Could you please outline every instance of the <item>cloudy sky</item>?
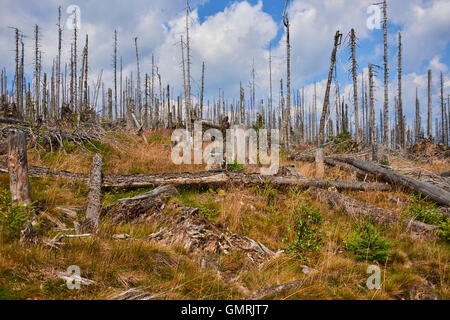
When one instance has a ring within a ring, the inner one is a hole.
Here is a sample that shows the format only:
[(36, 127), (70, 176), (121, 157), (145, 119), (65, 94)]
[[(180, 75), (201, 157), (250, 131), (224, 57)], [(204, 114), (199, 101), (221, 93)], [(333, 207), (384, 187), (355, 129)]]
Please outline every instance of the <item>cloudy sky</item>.
[[(44, 72), (51, 72), (52, 61), (57, 53), (57, 9), (61, 5), (63, 25), (70, 17), (69, 5), (78, 5), (81, 11), (80, 50), (84, 44), (85, 33), (89, 35), (89, 61), (90, 83), (94, 83), (102, 69), (106, 87), (112, 86), (112, 54), (114, 29), (119, 30), (119, 56), (123, 56), (124, 72), (136, 74), (134, 38), (138, 37), (142, 74), (151, 72), (151, 57), (153, 52), (162, 77), (163, 84), (170, 83), (176, 94), (182, 93), (182, 83), (180, 37), (185, 31), (185, 0), (105, 0), (63, 1), (51, 0), (29, 1), (1, 0), (3, 9), (0, 13), (0, 67), (5, 67), (12, 74), (14, 67), (14, 33), (9, 27), (18, 27), (25, 36), (25, 71), (31, 76), (33, 68), (32, 50), (34, 25), (38, 24), (42, 31), (41, 46)], [(285, 77), (285, 32), (282, 22), (283, 0), (255, 0), (239, 1), (217, 0), (191, 0), (190, 26), (192, 65), (192, 94), (198, 95), (201, 78), (201, 63), (205, 62), (206, 100), (216, 98), (220, 89), (230, 101), (239, 97), (239, 82), (244, 83), (247, 96), (253, 61), (256, 71), (256, 95), (258, 99), (267, 98), (269, 91), (269, 48), (272, 47), (274, 100), (278, 100), (279, 80)], [(345, 42), (350, 29), (354, 28), (359, 39), (357, 54), (360, 75), (367, 72), (368, 62), (383, 66), (383, 29), (369, 29), (366, 22), (375, 15), (367, 8), (376, 1), (370, 0), (290, 0), (288, 9), (291, 26), (291, 78), (293, 90), (305, 86), (307, 103), (312, 99), (313, 83), (317, 82), (319, 103), (323, 96), (335, 30), (343, 32)], [(392, 111), (397, 84), (397, 34), (401, 31), (403, 42), (403, 97), (405, 114), (411, 119), (415, 108), (415, 93), (417, 87), (424, 117), (426, 104), (426, 75), (429, 68), (433, 70), (433, 98), (434, 114), (438, 116), (439, 104), (439, 74), (443, 71), (446, 94), (449, 93), (450, 81), (448, 67), (450, 63), (450, 0), (388, 0), (388, 35), (390, 79), (390, 103)], [(348, 60), (351, 53), (344, 42), (338, 53), (338, 76), (348, 101), (351, 89)], [(377, 73), (376, 108), (380, 108), (383, 100), (383, 72)], [(64, 62), (69, 62), (71, 31), (66, 27), (63, 34)]]

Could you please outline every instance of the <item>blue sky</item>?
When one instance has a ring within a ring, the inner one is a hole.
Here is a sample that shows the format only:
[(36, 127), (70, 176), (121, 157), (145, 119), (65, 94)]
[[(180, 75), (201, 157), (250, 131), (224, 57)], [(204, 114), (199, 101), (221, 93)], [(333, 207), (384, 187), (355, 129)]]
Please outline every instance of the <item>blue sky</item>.
[[(154, 54), (164, 84), (170, 83), (176, 94), (182, 93), (180, 36), (184, 34), (184, 0), (130, 0), (126, 1), (116, 0), (64, 0), (20, 1), (2, 0), (4, 9), (0, 14), (0, 44), (3, 49), (0, 53), (0, 67), (6, 67), (10, 73), (14, 70), (14, 42), (13, 33), (7, 26), (18, 26), (27, 37), (24, 41), (26, 53), (25, 62), (26, 74), (32, 74), (32, 37), (34, 24), (38, 24), (42, 31), (43, 71), (50, 74), (52, 61), (56, 55), (56, 22), (58, 4), (63, 8), (63, 23), (70, 16), (64, 11), (73, 3), (81, 8), (80, 52), (84, 42), (85, 33), (89, 34), (90, 54), (90, 85), (94, 84), (101, 70), (106, 87), (112, 87), (112, 62), (111, 51), (114, 28), (119, 31), (119, 55), (123, 57), (125, 75), (136, 74), (134, 37), (138, 37), (142, 74), (151, 72), (151, 55)], [(206, 99), (212, 101), (221, 88), (229, 100), (239, 97), (239, 83), (249, 84), (253, 60), (256, 68), (256, 94), (259, 99), (267, 98), (269, 92), (268, 57), (269, 42), (272, 46), (274, 100), (278, 101), (279, 81), (286, 75), (285, 58), (285, 32), (281, 19), (285, 0), (249, 0), (245, 1), (191, 0), (191, 33), (193, 94), (197, 96), (203, 60), (206, 65)], [(334, 34), (338, 28), (346, 36), (351, 28), (355, 28), (359, 41), (357, 52), (359, 72), (367, 74), (367, 63), (383, 65), (383, 33), (381, 29), (368, 30), (366, 23), (368, 18), (367, 9), (374, 1), (370, 0), (290, 0), (288, 10), (291, 22), (292, 67), (291, 76), (293, 90), (305, 86), (307, 104), (312, 101), (313, 83), (317, 82), (319, 106), (322, 101)], [(415, 92), (417, 86), (422, 107), (426, 105), (426, 75), (428, 67), (433, 70), (433, 105), (438, 115), (438, 76), (443, 71), (446, 93), (450, 85), (448, 67), (450, 63), (450, 0), (388, 0), (388, 25), (390, 84), (390, 104), (392, 110), (397, 84), (397, 33), (401, 30), (403, 39), (403, 96), (405, 112), (409, 119), (413, 116)], [(349, 50), (343, 45), (338, 52), (338, 79), (347, 101), (351, 91), (351, 82), (348, 73)], [(376, 77), (376, 109), (380, 108), (382, 101), (382, 71)], [(65, 30), (63, 44), (64, 62), (69, 60), (71, 30)], [(246, 86), (246, 98), (250, 94)]]

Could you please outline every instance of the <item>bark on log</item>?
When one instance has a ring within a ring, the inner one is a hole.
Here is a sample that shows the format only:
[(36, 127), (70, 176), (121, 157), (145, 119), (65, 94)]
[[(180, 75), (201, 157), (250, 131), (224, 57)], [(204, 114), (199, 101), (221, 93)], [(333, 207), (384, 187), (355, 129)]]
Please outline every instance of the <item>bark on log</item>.
[(13, 203), (20, 203), (27, 204), (31, 203), (31, 194), (28, 173), (26, 133), (17, 129), (12, 128), (9, 129), (8, 142), (8, 170), (10, 177), (10, 190)]
[(450, 170), (446, 170), (448, 171), (445, 171), (441, 173), (440, 172), (440, 176), (445, 177), (450, 177)]
[(101, 202), (102, 196), (101, 192), (102, 182), (102, 158), (100, 154), (95, 154), (93, 159), (90, 178), (89, 183), (89, 191), (87, 199), (87, 205), (86, 214), (84, 219), (81, 224), (80, 228), (82, 232), (90, 233), (95, 232), (98, 228), (101, 209)]
[(157, 188), (149, 192), (143, 194), (136, 197), (130, 198), (120, 199), (117, 204), (112, 206), (108, 211), (111, 212), (114, 217), (113, 220), (114, 223), (127, 222), (132, 220), (147, 212), (150, 209), (156, 209), (161, 207), (167, 200), (171, 196), (179, 195), (177, 189), (172, 185), (166, 185)]
[[(106, 189), (121, 190), (135, 188), (156, 187), (171, 184), (177, 187), (225, 187), (229, 184), (248, 186), (270, 184), (281, 190), (292, 188), (299, 188), (299, 189), (312, 187), (327, 188), (335, 188), (339, 190), (353, 190), (366, 191), (373, 190), (386, 191), (390, 190), (390, 186), (386, 184), (376, 183), (368, 183), (337, 180), (314, 179), (292, 176), (283, 177), (273, 176), (264, 176), (257, 174), (250, 174), (233, 172), (217, 171), (207, 171), (209, 172), (187, 173), (142, 174), (132, 175), (105, 175), (103, 181), (102, 187)], [(82, 179), (86, 180), (88, 176), (81, 174), (76, 174), (62, 171), (58, 171), (36, 167), (30, 167), (30, 174), (34, 176), (45, 176), (50, 175), (59, 178), (78, 180)], [(2, 163), (0, 163), (0, 172), (2, 172)]]
[(356, 220), (360, 219), (362, 217), (369, 217), (370, 220), (384, 226), (388, 226), (397, 223), (405, 223), (407, 231), (410, 231), (418, 233), (432, 233), (439, 229), (439, 227), (423, 223), (407, 217), (401, 217), (395, 213), (375, 206), (371, 204), (362, 202), (342, 194), (334, 192), (311, 187), (309, 192), (313, 195), (320, 201), (326, 202), (334, 208), (342, 209), (347, 215)]
[(0, 117), (0, 123), (13, 124), (24, 124), (24, 122), (23, 121), (12, 118), (8, 118)]
[(258, 174), (243, 174), (230, 172), (228, 175), (232, 183), (236, 185), (246, 186), (250, 186), (270, 184), (275, 188), (283, 191), (290, 188), (299, 189), (306, 189), (312, 187), (322, 188), (326, 189), (331, 188), (335, 188), (338, 190), (367, 191), (371, 191), (375, 190), (380, 191), (386, 191), (390, 190), (390, 186), (386, 184), (376, 183), (369, 183), (339, 180), (314, 179), (291, 176), (286, 177), (268, 176), (262, 176)]
[(374, 174), (390, 184), (404, 187), (409, 190), (415, 192), (419, 192), (424, 195), (429, 197), (432, 200), (444, 206), (450, 206), (450, 192), (430, 184), (395, 172), (369, 162), (353, 158), (337, 157), (332, 157), (333, 160), (339, 161), (350, 164), (360, 169)]

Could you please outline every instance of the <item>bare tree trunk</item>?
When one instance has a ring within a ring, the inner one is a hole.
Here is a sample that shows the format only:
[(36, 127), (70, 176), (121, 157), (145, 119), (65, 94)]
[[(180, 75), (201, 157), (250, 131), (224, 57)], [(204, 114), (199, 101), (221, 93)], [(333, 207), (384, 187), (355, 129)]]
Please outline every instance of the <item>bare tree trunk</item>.
[(286, 129), (286, 137), (285, 144), (286, 142), (286, 147), (289, 151), (290, 141), (290, 136), (291, 120), (290, 111), (291, 95), (290, 68), (290, 25), (286, 6), (288, 1), (286, 0), (284, 13), (283, 18), (283, 22), (286, 28), (286, 40), (287, 62), (287, 81), (286, 85), (287, 87), (286, 117), (287, 124)]
[(358, 100), (357, 85), (357, 73), (356, 58), (355, 53), (356, 41), (356, 37), (354, 29), (352, 27), (351, 32), (351, 44), (352, 58), (351, 56), (352, 62), (352, 66), (353, 88), (353, 97), (354, 101), (355, 119), (354, 118), (355, 124), (355, 132), (356, 142), (357, 144), (361, 143), (361, 138), (359, 126)]
[(441, 88), (440, 86), (440, 90), (441, 110), (441, 141), (442, 143), (447, 145), (448, 144), (446, 140), (446, 133), (445, 116), (444, 116), (446, 113), (444, 104), (444, 100), (443, 87), (444, 87), (443, 82), (443, 73), (441, 72), (440, 82)]
[(137, 91), (138, 107), (138, 111), (141, 124), (142, 122), (142, 100), (141, 93), (140, 72), (139, 59), (137, 37), (135, 39), (136, 54), (137, 70)]
[(185, 113), (185, 117), (186, 129), (188, 128), (188, 124), (190, 121), (190, 114), (188, 106), (187, 97), (187, 92), (186, 73), (185, 65), (184, 52), (184, 48), (183, 37), (181, 34), (181, 42), (182, 62), (183, 82), (184, 93)]
[(402, 78), (402, 72), (401, 59), (402, 53), (401, 34), (399, 31), (398, 36), (398, 111), (398, 124), (399, 134), (400, 146), (403, 150), (405, 147), (405, 126), (403, 120), (402, 96), (402, 86), (401, 82)]
[(428, 138), (431, 138), (432, 136), (432, 71), (430, 68), (428, 71), (428, 109), (427, 128), (427, 134)]
[(415, 124), (415, 141), (417, 141), (420, 139), (421, 131), (420, 112), (420, 108), (418, 96), (418, 90), (416, 86), (416, 108), (415, 113), (416, 111)]
[(385, 84), (384, 93), (384, 142), (387, 147), (389, 144), (389, 111), (388, 88), (388, 59), (387, 54), (388, 56), (387, 47), (387, 7), (386, 0), (383, 0), (383, 19), (384, 41), (384, 86)]
[(326, 116), (328, 111), (329, 105), (329, 97), (331, 84), (335, 63), (337, 48), (340, 42), (342, 36), (340, 32), (337, 31), (334, 38), (334, 44), (330, 62), (330, 66), (325, 94), (322, 112), (320, 121), (319, 136), (319, 147), (316, 154), (316, 178), (323, 178), (325, 173), (323, 157), (324, 132)]
[(189, 116), (188, 122), (186, 127), (190, 129), (191, 125), (190, 121), (191, 119), (191, 94), (190, 73), (190, 49), (189, 28), (189, 0), (187, 0), (186, 3), (186, 39), (187, 59), (186, 57), (187, 63), (187, 108)]
[(61, 57), (62, 39), (61, 18), (61, 6), (59, 6), (58, 9), (58, 55), (57, 59), (56, 76), (56, 108), (58, 113), (57, 114), (59, 113), (60, 106), (61, 74)]
[(370, 146), (373, 146), (375, 141), (374, 139), (375, 135), (375, 124), (374, 99), (373, 85), (374, 87), (373, 78), (373, 65), (369, 63), (369, 90), (370, 110), (370, 134), (369, 132), (370, 140)]
[(202, 80), (201, 87), (200, 104), (200, 113), (199, 117), (202, 118), (203, 118), (203, 108), (204, 90), (204, 76), (205, 68), (205, 64), (203, 61), (202, 66)]
[(118, 119), (118, 109), (117, 96), (118, 98), (117, 91), (117, 30), (115, 30), (114, 33), (114, 54), (113, 59), (114, 79), (114, 103), (115, 119)]

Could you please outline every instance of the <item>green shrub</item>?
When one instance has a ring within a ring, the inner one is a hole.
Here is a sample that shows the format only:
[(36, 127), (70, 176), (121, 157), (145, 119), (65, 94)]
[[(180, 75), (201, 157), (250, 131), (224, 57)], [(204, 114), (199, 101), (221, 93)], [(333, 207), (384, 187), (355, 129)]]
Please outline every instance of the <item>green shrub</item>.
[(447, 241), (450, 241), (450, 221), (448, 218), (447, 220), (441, 223), (440, 225), (442, 228), (443, 229), (438, 231), (438, 235), (442, 238)]
[(388, 240), (380, 237), (380, 232), (376, 227), (369, 223), (364, 223), (354, 230), (348, 238), (344, 240), (347, 250), (353, 252), (358, 260), (377, 262), (383, 263), (387, 260), (389, 256), (389, 252), (390, 244)]
[(238, 164), (236, 158), (233, 163), (227, 164), (227, 170), (230, 171), (243, 171), (244, 167), (244, 165), (239, 163)]
[(412, 202), (406, 208), (404, 214), (413, 218), (418, 221), (433, 225), (439, 225), (447, 220), (447, 217), (437, 211), (437, 207), (434, 203), (428, 202), (428, 197), (422, 196), (419, 192), (418, 194), (413, 194), (410, 198)]
[(12, 204), (11, 197), (8, 191), (4, 191), (0, 192), (0, 229), (3, 237), (8, 240), (12, 240), (16, 239), (20, 237), (20, 233), (26, 226), (29, 217), (35, 210), (32, 204), (24, 205), (16, 205)]
[(317, 208), (309, 206), (305, 204), (301, 204), (294, 208), (294, 221), (293, 225), (289, 225), (289, 229), (293, 229), (295, 233), (295, 240), (289, 244), (286, 250), (289, 253), (295, 253), (300, 254), (307, 252), (311, 252), (319, 250), (322, 245), (322, 234), (320, 231), (320, 227), (322, 223), (322, 216), (320, 212)]

